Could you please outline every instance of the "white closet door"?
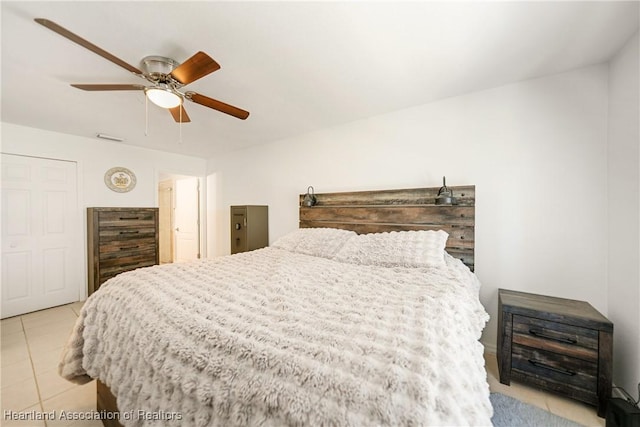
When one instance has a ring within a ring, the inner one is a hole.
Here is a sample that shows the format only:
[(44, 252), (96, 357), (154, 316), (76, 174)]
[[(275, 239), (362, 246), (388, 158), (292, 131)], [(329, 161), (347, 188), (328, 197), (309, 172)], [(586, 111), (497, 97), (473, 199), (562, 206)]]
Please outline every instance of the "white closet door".
[(81, 243), (82, 220), (78, 212), (76, 162), (71, 162), (6, 154), (2, 154), (2, 258), (1, 317), (4, 318), (68, 303), (79, 300), (83, 283), (83, 253)]

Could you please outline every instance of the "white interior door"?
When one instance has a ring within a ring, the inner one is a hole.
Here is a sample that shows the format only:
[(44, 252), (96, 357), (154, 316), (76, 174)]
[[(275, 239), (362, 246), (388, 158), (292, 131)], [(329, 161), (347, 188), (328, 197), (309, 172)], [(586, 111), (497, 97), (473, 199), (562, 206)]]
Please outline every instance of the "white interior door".
[(175, 183), (175, 214), (174, 218), (175, 222), (175, 260), (178, 262), (196, 259), (200, 257), (199, 250), (199, 182), (197, 177), (177, 179)]
[(84, 282), (81, 268), (83, 256), (79, 230), (81, 226), (77, 201), (76, 163), (72, 162), (12, 155), (2, 154), (2, 254), (1, 317), (3, 318), (77, 301)]

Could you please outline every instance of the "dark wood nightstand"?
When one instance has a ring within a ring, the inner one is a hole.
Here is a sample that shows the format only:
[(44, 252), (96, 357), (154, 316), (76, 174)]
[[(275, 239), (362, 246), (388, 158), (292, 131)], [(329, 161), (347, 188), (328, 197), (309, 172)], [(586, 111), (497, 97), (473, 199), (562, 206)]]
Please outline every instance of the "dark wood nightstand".
[(611, 396), (612, 382), (612, 362), (613, 324), (586, 302), (499, 289), (498, 328), (498, 341), (497, 356), (501, 383), (510, 385), (511, 378), (597, 406), (599, 416), (604, 418), (607, 401)]

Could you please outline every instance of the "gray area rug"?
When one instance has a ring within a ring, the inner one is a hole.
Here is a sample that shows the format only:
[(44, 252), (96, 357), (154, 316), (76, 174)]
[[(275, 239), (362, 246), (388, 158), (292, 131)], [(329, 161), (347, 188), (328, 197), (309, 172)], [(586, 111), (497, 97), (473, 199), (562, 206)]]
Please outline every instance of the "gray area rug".
[(508, 396), (497, 393), (490, 393), (490, 399), (494, 409), (494, 415), (491, 420), (495, 427), (583, 427), (582, 425), (556, 415)]

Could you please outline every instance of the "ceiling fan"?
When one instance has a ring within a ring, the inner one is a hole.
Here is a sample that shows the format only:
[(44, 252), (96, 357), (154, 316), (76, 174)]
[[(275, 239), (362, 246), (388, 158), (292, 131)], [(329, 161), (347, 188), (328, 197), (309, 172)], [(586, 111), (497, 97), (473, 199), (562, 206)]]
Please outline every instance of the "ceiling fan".
[(243, 120), (249, 116), (249, 112), (225, 103), (194, 92), (180, 90), (185, 86), (219, 69), (220, 65), (204, 52), (198, 52), (181, 64), (173, 59), (160, 56), (147, 56), (141, 60), (141, 70), (127, 63), (106, 51), (52, 21), (41, 18), (35, 18), (36, 22), (125, 69), (137, 76), (151, 82), (151, 87), (139, 84), (70, 84), (76, 88), (88, 91), (110, 91), (143, 90), (147, 98), (157, 105), (170, 111), (175, 121), (180, 123), (191, 122), (183, 106), (183, 100), (185, 99)]

